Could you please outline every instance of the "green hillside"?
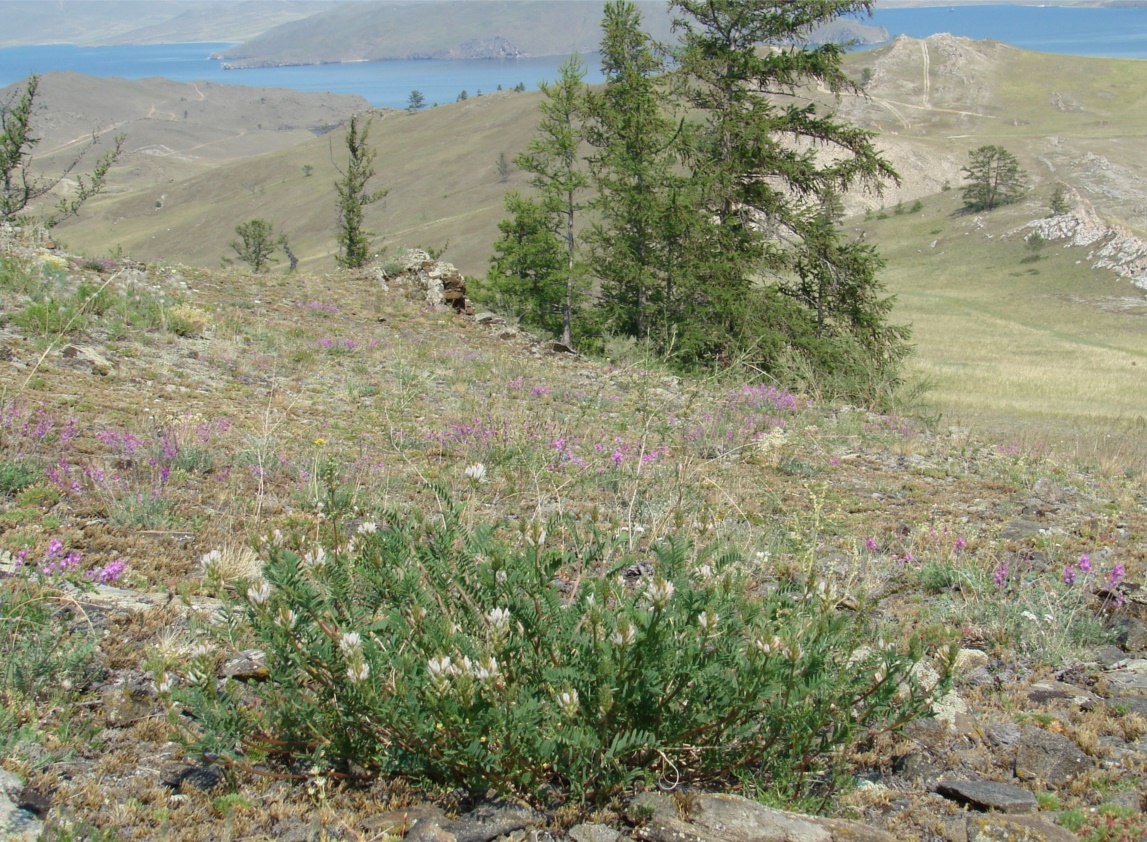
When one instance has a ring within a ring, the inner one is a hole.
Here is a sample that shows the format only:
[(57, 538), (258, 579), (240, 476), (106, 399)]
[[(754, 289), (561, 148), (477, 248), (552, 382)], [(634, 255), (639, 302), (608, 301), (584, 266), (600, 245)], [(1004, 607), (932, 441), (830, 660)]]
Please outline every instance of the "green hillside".
[[(512, 158), (531, 138), (540, 93), (501, 92), (413, 114), (390, 110), (376, 111), (371, 139), (378, 153), (378, 182), (391, 190), (385, 201), (368, 209), (367, 226), (378, 234), (379, 245), (391, 248), (451, 243), (447, 256), (470, 274), (483, 272), (502, 212), (502, 194), (507, 188), (523, 186), (519, 174), (512, 175), (507, 184), (499, 183), (496, 164), (500, 151)], [(125, 251), (145, 260), (162, 259), (214, 267), (225, 253), (236, 223), (252, 218), (266, 218), (289, 235), (305, 267), (333, 266), (334, 232), (333, 196), (337, 162), (343, 153), (340, 135), (332, 134), (254, 159), (221, 166), (179, 183), (158, 185), (123, 196), (105, 196), (85, 207), (83, 220), (59, 230), (61, 238), (84, 251), (100, 250), (110, 234)], [(305, 165), (314, 168), (309, 178), (304, 171)]]
[[(99, 138), (95, 154), (108, 147), (114, 135), (126, 135), (124, 154), (108, 187), (108, 199), (156, 188), (155, 202), (162, 204), (163, 191), (171, 185), (224, 164), (257, 155), (284, 150), (325, 133), (369, 105), (365, 99), (352, 95), (301, 92), (282, 88), (260, 88), (223, 85), (206, 81), (183, 83), (159, 77), (138, 80), (104, 79), (68, 72), (52, 72), (40, 76), (35, 131), (39, 141), (34, 150), (33, 168), (53, 176), (62, 172), (90, 142), (94, 132)], [(0, 102), (8, 102), (26, 88), (24, 80), (0, 90)]]
[[(335, 266), (335, 183), (350, 148), (336, 120), (352, 100), (147, 81), (132, 85), (71, 78), (45, 88), (44, 163), (57, 166), (87, 133), (86, 121), (131, 131), (137, 144), (78, 218), (49, 231), (18, 218), (0, 230), (0, 839), (192, 842), (1129, 842), (1147, 839), (1147, 201), (1140, 156), (1147, 62), (1068, 61), (942, 36), (849, 56), (849, 71), (868, 92), (833, 104), (875, 132), (901, 177), (882, 194), (847, 195), (842, 231), (878, 248), (895, 321), (914, 325), (903, 393), (842, 403), (816, 377), (786, 382), (760, 357), (682, 371), (673, 348), (605, 334), (593, 355), (532, 333), (464, 294), (454, 269), (406, 246), (441, 248), (470, 277), (485, 270), (506, 190), (526, 186), (523, 174), (498, 172), (533, 136), (541, 93), (500, 92), (414, 113), (375, 110), (370, 138), (384, 200), (367, 206), (379, 258), (361, 270)], [(988, 213), (965, 208), (959, 178), (970, 151), (990, 142), (1013, 151), (1032, 178), (1030, 193)], [(289, 237), (303, 263), (253, 274), (241, 262), (221, 267), (237, 224), (261, 218)], [(834, 273), (825, 230), (814, 231), (816, 293), (856, 301), (857, 278)], [(732, 321), (769, 297), (744, 282), (717, 314)], [(704, 270), (725, 270), (736, 248), (709, 245)]]
[[(880, 143), (902, 177), (883, 194), (846, 196), (854, 227), (878, 245), (888, 260), (884, 281), (900, 298), (896, 319), (915, 324), (916, 373), (935, 384), (934, 409), (955, 422), (1006, 426), (1022, 418), (1034, 438), (1076, 441), (1075, 427), (1086, 440), (1098, 427), (1142, 441), (1135, 429), (1145, 411), (1143, 291), (1129, 279), (1143, 276), (1143, 255), (1126, 259), (1122, 275), (1097, 265), (1116, 225), (1133, 241), (1147, 230), (1147, 174), (1138, 144), (1147, 124), (1147, 62), (1059, 57), (936, 35), (924, 41), (907, 39), (848, 58), (849, 72), (858, 80), (871, 68), (865, 94), (834, 102), (840, 113), (880, 133)], [(467, 275), (483, 275), (503, 212), (502, 193), (525, 186), (519, 172), (500, 184), (495, 162), (501, 152), (511, 158), (530, 140), (540, 94), (504, 92), (416, 112), (377, 111), (372, 139), (378, 154), (379, 183), (391, 189), (385, 201), (369, 208), (367, 224), (389, 254), (413, 245), (438, 248)], [(119, 247), (140, 258), (216, 267), (241, 220), (265, 217), (289, 235), (306, 268), (321, 270), (333, 266), (335, 165), (341, 152), (337, 134), (207, 171), (187, 180), (100, 198), (85, 209), (83, 218), (59, 230), (65, 243), (95, 255)], [(1002, 144), (1017, 155), (1034, 182), (1027, 202), (986, 216), (960, 216), (959, 186), (969, 150), (988, 143)], [(1065, 184), (1096, 243), (1090, 248), (1053, 241), (1037, 264), (1021, 264), (1023, 225), (1046, 216), (1055, 184)], [(921, 213), (896, 215), (918, 200), (925, 206)]]

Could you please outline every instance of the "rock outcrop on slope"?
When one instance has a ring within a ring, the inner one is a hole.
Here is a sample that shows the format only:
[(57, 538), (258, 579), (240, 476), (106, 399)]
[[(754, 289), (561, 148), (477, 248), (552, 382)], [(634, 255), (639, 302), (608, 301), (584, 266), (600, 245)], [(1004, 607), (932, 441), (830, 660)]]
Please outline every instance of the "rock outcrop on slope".
[(379, 281), (385, 284), (393, 283), (409, 289), (418, 297), (422, 297), (433, 308), (449, 307), (461, 314), (474, 315), (473, 303), (467, 298), (465, 278), (453, 264), (434, 259), (424, 250), (414, 249), (405, 252), (397, 268), (381, 267), (376, 272)]
[(1062, 241), (1066, 247), (1081, 247), (1087, 249), (1087, 258), (1093, 267), (1110, 270), (1140, 288), (1147, 290), (1147, 242), (1130, 229), (1102, 218), (1091, 204), (1076, 196), (1071, 212), (1031, 222), (1025, 227), (1039, 233), (1044, 239)]

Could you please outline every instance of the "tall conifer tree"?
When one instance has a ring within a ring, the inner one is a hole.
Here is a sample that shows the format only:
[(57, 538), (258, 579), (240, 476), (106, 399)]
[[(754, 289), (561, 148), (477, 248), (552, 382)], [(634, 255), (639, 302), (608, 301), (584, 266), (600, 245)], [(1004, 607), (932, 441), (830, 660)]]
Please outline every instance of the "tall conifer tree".
[(375, 153), (369, 146), (370, 118), (360, 121), (358, 115), (352, 115), (345, 137), (348, 158), (345, 170), (340, 170), (340, 178), (336, 183), (338, 218), (338, 253), (335, 260), (342, 266), (351, 269), (363, 267), (370, 258), (370, 242), (373, 232), (365, 230), (365, 207), (387, 196), (388, 189), (369, 190), (369, 182), (375, 175), (374, 165)]
[(675, 198), (681, 195), (680, 175), (673, 171), (680, 133), (666, 105), (668, 99), (663, 62), (655, 42), (642, 30), (640, 12), (630, 0), (613, 0), (605, 5), (601, 47), (605, 86), (590, 98), (590, 142), (597, 148), (590, 161), (594, 176), (596, 221), (592, 231), (594, 271), (601, 284), (601, 304), (607, 329), (641, 339), (652, 338), (657, 346), (665, 345), (669, 297), (672, 292), (671, 231)]
[(518, 192), (507, 195), (506, 207), (514, 216), (499, 225), (504, 236), (496, 243), (490, 281), (502, 299), (511, 305), (526, 322), (561, 333), (561, 341), (572, 348), (574, 320), (584, 293), (585, 273), (580, 257), (576, 228), (578, 215), (583, 208), (588, 181), (581, 154), (586, 93), (584, 64), (575, 53), (561, 66), (557, 83), (540, 85), (545, 98), (540, 105), (539, 126), (526, 151), (515, 158), (517, 167), (528, 174), (537, 196), (524, 199)]
[[(874, 276), (880, 262), (872, 248), (842, 242), (834, 214), (824, 211), (838, 192), (858, 188), (876, 188), (897, 175), (875, 148), (871, 134), (794, 100), (799, 89), (815, 86), (835, 94), (853, 87), (840, 68), (842, 47), (832, 44), (812, 48), (801, 43), (807, 32), (843, 14), (871, 11), (869, 0), (671, 0), (680, 41), (675, 57), (685, 82), (685, 99), (700, 118), (690, 163), (715, 229), (712, 238), (725, 261), (709, 265), (713, 273), (706, 282), (715, 323), (732, 345), (745, 345), (762, 326), (744, 322), (754, 311), (775, 326), (776, 320), (761, 311), (779, 299), (754, 295), (766, 279), (775, 291), (809, 306), (815, 335), (842, 329), (868, 336), (889, 310)], [(895, 331), (880, 338), (897, 345), (904, 331)], [(805, 330), (794, 324), (790, 340)], [(814, 276), (817, 296), (808, 295)], [(830, 287), (840, 294), (823, 295)]]

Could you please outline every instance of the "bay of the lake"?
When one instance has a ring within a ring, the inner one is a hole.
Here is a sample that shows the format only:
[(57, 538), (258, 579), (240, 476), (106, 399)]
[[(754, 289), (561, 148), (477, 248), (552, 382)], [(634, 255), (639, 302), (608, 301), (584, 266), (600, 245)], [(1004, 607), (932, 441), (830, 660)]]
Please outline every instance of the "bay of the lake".
[[(225, 70), (220, 61), (208, 58), (213, 53), (234, 45), (224, 43), (187, 43), (108, 47), (76, 47), (69, 44), (0, 48), (0, 88), (33, 74), (69, 70), (94, 76), (136, 79), (159, 76), (182, 82), (205, 81), (261, 87), (281, 87), (311, 92), (320, 91), (360, 95), (377, 107), (405, 108), (411, 90), (421, 90), (427, 104), (454, 102), (464, 89), (468, 96), (495, 91), (500, 84), (506, 90), (522, 83), (529, 89), (536, 89), (539, 82), (555, 80), (565, 56), (521, 59), (356, 62), (350, 63)], [(596, 55), (584, 58), (588, 69), (586, 80), (592, 84), (603, 80)]]
[[(208, 56), (231, 45), (222, 43), (186, 43), (92, 48), (58, 44), (0, 49), (0, 87), (19, 81), (31, 73), (67, 70), (98, 76), (115, 76), (134, 79), (160, 75), (177, 81), (207, 81), (263, 87), (283, 87), (302, 90), (358, 94), (378, 107), (404, 108), (411, 90), (421, 90), (428, 104), (454, 102), (463, 90), (470, 96), (523, 84), (533, 90), (540, 82), (554, 80), (565, 57), (544, 57), (514, 60), (392, 61), (228, 70)], [(1147, 8), (989, 5), (947, 7), (879, 8), (868, 22), (886, 27), (893, 37), (902, 33), (918, 38), (941, 32), (978, 39), (990, 38), (1029, 50), (1074, 55), (1147, 59)], [(603, 80), (596, 56), (586, 56), (590, 84)]]

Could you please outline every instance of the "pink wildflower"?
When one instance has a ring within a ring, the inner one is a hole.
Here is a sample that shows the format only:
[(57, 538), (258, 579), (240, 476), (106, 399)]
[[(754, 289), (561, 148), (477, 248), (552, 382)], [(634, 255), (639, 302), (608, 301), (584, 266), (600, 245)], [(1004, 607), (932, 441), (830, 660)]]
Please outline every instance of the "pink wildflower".
[(1006, 586), (1008, 571), (1008, 566), (1006, 562), (1002, 562), (994, 571), (993, 580), (998, 587), (1002, 588)]

